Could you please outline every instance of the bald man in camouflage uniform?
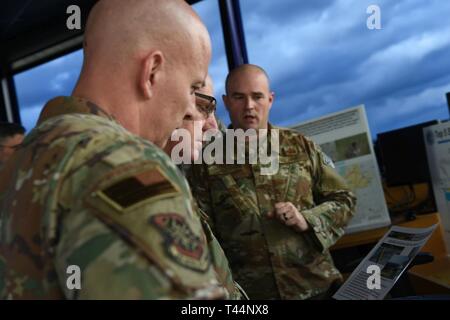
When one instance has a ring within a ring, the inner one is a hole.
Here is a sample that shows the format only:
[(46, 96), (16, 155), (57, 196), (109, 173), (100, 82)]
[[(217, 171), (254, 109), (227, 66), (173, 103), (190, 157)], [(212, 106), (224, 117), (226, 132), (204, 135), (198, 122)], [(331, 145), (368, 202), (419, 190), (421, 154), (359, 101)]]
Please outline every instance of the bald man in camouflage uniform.
[(180, 125), (184, 116), (194, 111), (196, 92), (203, 85), (211, 55), (209, 35), (198, 17), (184, 1), (167, 0), (141, 1), (106, 0), (98, 2), (91, 13), (86, 27), (83, 69), (72, 96), (53, 99), (43, 109), (36, 128), (27, 136), (22, 145), (6, 164), (0, 178), (0, 298), (5, 299), (191, 299), (228, 298), (228, 292), (220, 285), (213, 268), (205, 234), (200, 221), (193, 208), (194, 203), (186, 181), (162, 150), (172, 131)]
[[(243, 287), (251, 299), (303, 299), (325, 297), (333, 284), (342, 279), (333, 262), (328, 249), (344, 234), (343, 229), (354, 213), (356, 199), (332, 166), (330, 162), (317, 145), (299, 133), (288, 129), (273, 127), (267, 122), (274, 95), (270, 90), (267, 74), (261, 68), (253, 65), (244, 65), (232, 71), (227, 78), (224, 101), (231, 118), (233, 128), (250, 129), (268, 129), (269, 138), (276, 128), (279, 134), (279, 171), (271, 175), (261, 174), (261, 163), (196, 165), (191, 176), (190, 181), (194, 196), (210, 218), (211, 225), (229, 260), (235, 280)], [(231, 152), (224, 147), (224, 153)]]

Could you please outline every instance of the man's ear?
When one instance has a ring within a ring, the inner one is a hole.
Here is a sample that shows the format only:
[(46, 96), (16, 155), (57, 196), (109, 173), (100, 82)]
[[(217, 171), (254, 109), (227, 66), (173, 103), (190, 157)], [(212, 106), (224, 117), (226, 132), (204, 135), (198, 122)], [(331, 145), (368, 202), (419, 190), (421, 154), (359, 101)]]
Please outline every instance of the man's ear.
[(222, 95), (222, 99), (227, 110), (229, 109), (228, 106), (229, 99), (227, 95)]
[(270, 110), (271, 108), (275, 97), (275, 93), (274, 92), (270, 92), (269, 99), (269, 104), (270, 102), (269, 107)]
[(141, 68), (139, 86), (141, 91), (146, 99), (150, 99), (153, 95), (155, 83), (160, 79), (160, 75), (164, 65), (165, 60), (162, 51), (151, 51), (144, 60)]

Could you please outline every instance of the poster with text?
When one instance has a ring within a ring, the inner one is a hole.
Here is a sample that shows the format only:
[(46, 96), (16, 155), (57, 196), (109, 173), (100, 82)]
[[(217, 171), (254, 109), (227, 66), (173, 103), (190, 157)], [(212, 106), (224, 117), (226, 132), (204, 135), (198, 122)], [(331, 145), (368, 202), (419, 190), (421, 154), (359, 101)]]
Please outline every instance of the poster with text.
[(355, 193), (357, 197), (357, 205), (356, 212), (346, 229), (346, 233), (350, 233), (387, 226), (391, 223), (384, 195), (380, 176), (372, 143), (364, 106), (360, 106), (347, 109), (296, 125), (291, 128), (312, 139), (315, 143), (319, 144), (325, 154), (332, 159), (337, 171), (346, 181), (349, 186)]
[(445, 234), (445, 240), (448, 253), (450, 248), (450, 122), (433, 125), (423, 129), (428, 161), (436, 204), (440, 215), (441, 221)]

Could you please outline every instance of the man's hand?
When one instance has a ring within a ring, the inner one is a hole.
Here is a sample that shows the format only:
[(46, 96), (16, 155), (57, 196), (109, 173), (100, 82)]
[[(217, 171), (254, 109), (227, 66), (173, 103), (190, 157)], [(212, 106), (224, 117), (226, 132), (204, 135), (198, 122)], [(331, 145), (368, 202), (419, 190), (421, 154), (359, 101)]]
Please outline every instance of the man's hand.
[(309, 226), (304, 217), (291, 202), (280, 202), (275, 204), (275, 210), (269, 213), (268, 216), (270, 218), (274, 217), (278, 218), (281, 222), (299, 232), (303, 232), (308, 230)]

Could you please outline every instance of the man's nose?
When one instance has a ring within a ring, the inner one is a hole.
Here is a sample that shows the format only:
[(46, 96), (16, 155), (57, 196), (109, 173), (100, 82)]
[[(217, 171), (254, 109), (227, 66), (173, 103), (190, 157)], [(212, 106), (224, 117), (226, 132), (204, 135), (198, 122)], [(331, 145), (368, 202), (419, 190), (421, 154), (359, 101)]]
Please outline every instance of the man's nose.
[(254, 109), (254, 105), (253, 100), (251, 97), (246, 97), (245, 100), (245, 109)]
[(195, 118), (196, 110), (196, 102), (195, 98), (190, 100), (184, 114), (183, 119), (193, 119)]

